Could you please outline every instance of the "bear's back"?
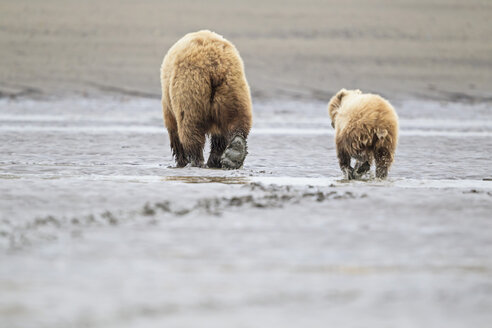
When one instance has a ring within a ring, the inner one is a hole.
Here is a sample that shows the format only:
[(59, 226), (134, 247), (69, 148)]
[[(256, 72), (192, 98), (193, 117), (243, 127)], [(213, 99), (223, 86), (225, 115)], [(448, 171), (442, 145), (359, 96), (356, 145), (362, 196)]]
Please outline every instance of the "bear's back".
[(162, 75), (178, 74), (179, 70), (195, 69), (202, 69), (213, 74), (221, 75), (225, 74), (229, 71), (243, 70), (243, 64), (238, 52), (234, 46), (220, 35), (207, 30), (200, 31), (187, 34), (179, 40), (170, 48), (163, 61), (162, 68)]

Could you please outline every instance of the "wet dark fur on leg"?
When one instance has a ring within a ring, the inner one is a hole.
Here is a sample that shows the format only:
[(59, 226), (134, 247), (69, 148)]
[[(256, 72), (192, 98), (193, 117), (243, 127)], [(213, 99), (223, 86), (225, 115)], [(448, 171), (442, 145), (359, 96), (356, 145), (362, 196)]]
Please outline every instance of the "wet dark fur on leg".
[(346, 152), (340, 149), (339, 148), (337, 152), (339, 163), (339, 165), (343, 173), (344, 173), (345, 179), (349, 179), (349, 180), (354, 178), (354, 170), (351, 166), (350, 163), (351, 159), (350, 155)]
[(375, 150), (374, 154), (376, 165), (376, 177), (382, 179), (386, 178), (388, 174), (388, 170), (393, 160), (392, 156), (389, 150), (385, 148), (379, 148)]
[(361, 176), (370, 170), (370, 163), (367, 161), (357, 161), (354, 170), (357, 176)]
[(221, 135), (212, 135), (210, 140), (211, 144), (211, 149), (209, 157), (207, 162), (207, 166), (210, 168), (220, 168), (222, 167), (221, 162), (221, 157), (223, 153), (227, 146), (227, 141), (225, 137)]
[(173, 133), (171, 134), (170, 135), (170, 141), (171, 145), (172, 153), (176, 161), (177, 167), (183, 167), (187, 165), (188, 161), (185, 155), (183, 147), (181, 143), (177, 134), (178, 133)]

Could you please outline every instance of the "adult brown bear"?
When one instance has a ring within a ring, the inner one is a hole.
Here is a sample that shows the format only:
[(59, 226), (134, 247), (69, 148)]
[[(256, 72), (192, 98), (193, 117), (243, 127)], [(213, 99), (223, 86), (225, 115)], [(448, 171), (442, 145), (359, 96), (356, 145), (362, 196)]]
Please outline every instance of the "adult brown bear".
[[(398, 139), (398, 117), (394, 109), (388, 101), (378, 95), (372, 94), (364, 94), (359, 90), (350, 90), (342, 89), (336, 95), (332, 97), (328, 105), (328, 109), (332, 124), (335, 129), (335, 143), (340, 167), (347, 179), (357, 178), (368, 171), (374, 158), (376, 165), (376, 178), (386, 178), (390, 167), (393, 161)], [(351, 167), (351, 157), (356, 160), (355, 168)]]
[(211, 136), (211, 151), (207, 163), (207, 167), (236, 169), (242, 166), (247, 153), (247, 145), (246, 140), (252, 125), (252, 106), (249, 86), (245, 78), (243, 62), (235, 46), (219, 35), (210, 31), (204, 30), (187, 34), (170, 48), (163, 61), (161, 68), (162, 104), (165, 125), (168, 130), (172, 151), (179, 168), (189, 164), (200, 167), (204, 166), (203, 151), (206, 134)]

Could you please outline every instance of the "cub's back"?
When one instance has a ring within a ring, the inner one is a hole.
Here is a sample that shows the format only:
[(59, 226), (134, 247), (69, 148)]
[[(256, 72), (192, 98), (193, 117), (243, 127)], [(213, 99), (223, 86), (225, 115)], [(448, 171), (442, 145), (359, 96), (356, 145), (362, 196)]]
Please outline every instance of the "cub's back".
[(398, 123), (398, 118), (394, 109), (390, 103), (379, 95), (369, 94), (354, 94), (344, 99), (339, 113), (340, 119), (344, 121), (342, 125), (353, 124), (361, 124), (377, 126), (386, 125), (394, 125), (397, 129)]

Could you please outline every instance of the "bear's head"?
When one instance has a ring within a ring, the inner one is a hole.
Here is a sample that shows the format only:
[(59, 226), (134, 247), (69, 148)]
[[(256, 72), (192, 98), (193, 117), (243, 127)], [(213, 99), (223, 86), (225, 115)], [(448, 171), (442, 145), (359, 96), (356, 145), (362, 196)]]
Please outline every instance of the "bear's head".
[(338, 111), (342, 104), (344, 98), (350, 95), (357, 94), (362, 94), (362, 93), (359, 89), (353, 90), (348, 90), (343, 88), (335, 94), (330, 100), (328, 104), (328, 110), (331, 120), (331, 124), (334, 129), (335, 127), (335, 122)]

